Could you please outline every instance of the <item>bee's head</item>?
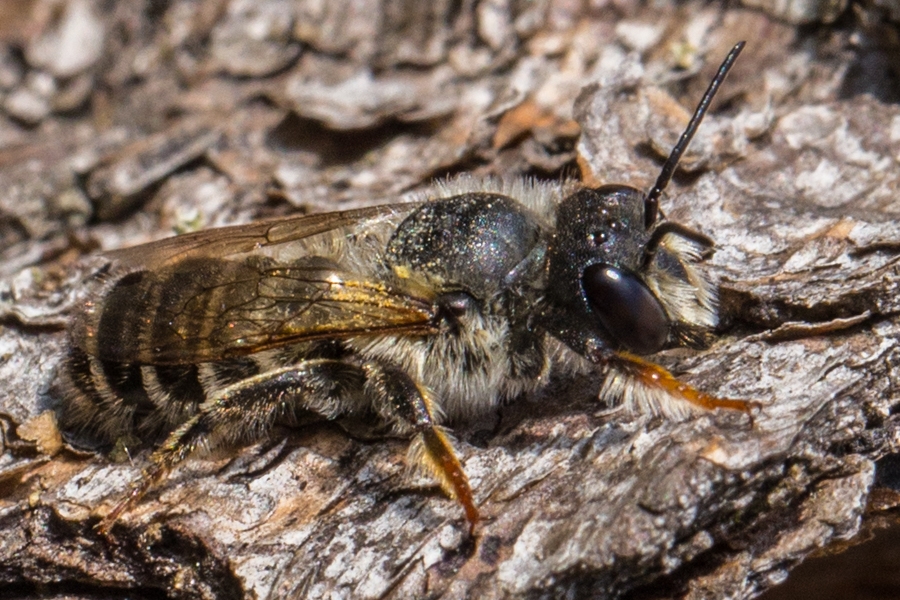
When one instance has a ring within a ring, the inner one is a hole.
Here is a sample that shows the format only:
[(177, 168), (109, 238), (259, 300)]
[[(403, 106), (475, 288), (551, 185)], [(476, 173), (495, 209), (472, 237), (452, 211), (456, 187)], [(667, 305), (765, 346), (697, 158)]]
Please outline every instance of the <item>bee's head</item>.
[(672, 335), (715, 325), (715, 299), (712, 287), (696, 268), (696, 262), (713, 246), (710, 238), (670, 221), (653, 219), (647, 227), (647, 210), (656, 210), (641, 191), (627, 186), (609, 185), (582, 189), (563, 200), (558, 209), (556, 233), (549, 249), (547, 299), (566, 317), (558, 320), (555, 329), (579, 328), (561, 336), (564, 340), (592, 334), (606, 345), (627, 350), (636, 354), (650, 354), (662, 349)]
[(659, 199), (718, 89), (743, 47), (742, 41), (729, 53), (706, 92), (687, 127), (665, 163), (655, 184), (646, 194), (632, 187), (612, 185), (581, 189), (563, 200), (557, 210), (556, 232), (548, 250), (545, 324), (552, 333), (580, 353), (590, 355), (610, 349), (624, 349), (637, 354), (650, 354), (662, 349), (673, 337), (690, 340), (697, 328), (708, 328), (716, 323), (714, 289), (696, 268), (696, 263), (714, 246), (711, 239), (682, 225), (665, 219), (659, 211)]

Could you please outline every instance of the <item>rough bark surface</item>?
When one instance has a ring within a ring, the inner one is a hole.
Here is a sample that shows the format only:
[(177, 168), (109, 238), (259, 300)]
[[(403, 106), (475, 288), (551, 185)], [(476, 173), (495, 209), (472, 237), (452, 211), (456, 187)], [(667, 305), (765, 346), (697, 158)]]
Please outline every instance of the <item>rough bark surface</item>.
[[(900, 383), (900, 109), (897, 82), (897, 7), (890, 4), (794, 3), (791, 15), (695, 2), (662, 9), (619, 3), (310, 1), (34, 1), (0, 5), (0, 552), (0, 590), (21, 598), (171, 597), (176, 598), (556, 598), (751, 598), (784, 580), (790, 569), (819, 548), (856, 535), (875, 481), (876, 461), (898, 451), (897, 387)], [(709, 263), (720, 286), (723, 322), (710, 349), (661, 353), (655, 359), (689, 383), (715, 395), (758, 400), (765, 406), (754, 419), (717, 411), (680, 423), (620, 413), (596, 401), (599, 378), (564, 382), (554, 401), (523, 398), (486, 424), (462, 424), (454, 430), (485, 521), (470, 539), (458, 505), (406, 471), (404, 440), (359, 441), (332, 427), (301, 428), (256, 445), (189, 461), (102, 537), (92, 528), (140, 472), (142, 458), (84, 452), (61, 440), (50, 415), (60, 399), (54, 376), (65, 346), (64, 324), (92, 267), (82, 255), (190, 230), (283, 214), (393, 201), (435, 177), (459, 172), (581, 178), (648, 188), (722, 57), (741, 38), (749, 42), (661, 204), (667, 215), (715, 237), (719, 247)]]

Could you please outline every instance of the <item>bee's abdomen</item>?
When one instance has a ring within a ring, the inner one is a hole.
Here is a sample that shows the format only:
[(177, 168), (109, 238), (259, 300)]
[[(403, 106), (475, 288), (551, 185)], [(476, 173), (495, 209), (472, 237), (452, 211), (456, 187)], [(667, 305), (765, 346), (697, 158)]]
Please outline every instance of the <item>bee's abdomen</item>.
[(226, 344), (240, 345), (241, 334), (255, 331), (255, 323), (250, 322), (266, 301), (259, 298), (260, 282), (265, 273), (258, 261), (235, 261), (207, 258), (187, 260), (156, 272), (137, 270), (118, 277), (102, 294), (102, 300), (92, 303), (77, 320), (73, 331), (73, 341), (89, 354), (107, 361), (122, 363), (164, 364), (187, 364), (205, 358), (214, 360), (224, 356)]
[[(101, 361), (72, 344), (64, 365), (65, 375), (64, 401), (61, 412), (61, 425), (65, 430), (82, 432), (101, 442), (113, 442), (124, 436), (136, 437), (146, 442), (154, 442), (191, 416), (208, 396), (209, 389), (219, 384), (220, 378), (215, 374), (204, 382), (199, 365), (142, 365)], [(219, 365), (223, 382), (231, 377), (237, 366)], [(241, 373), (253, 374), (246, 367)]]

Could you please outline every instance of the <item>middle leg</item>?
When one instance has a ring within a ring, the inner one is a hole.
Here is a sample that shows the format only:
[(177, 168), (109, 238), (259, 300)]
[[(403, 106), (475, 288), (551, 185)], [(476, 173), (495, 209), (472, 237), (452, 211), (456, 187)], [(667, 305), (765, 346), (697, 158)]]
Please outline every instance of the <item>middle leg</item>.
[(440, 417), (428, 390), (416, 384), (407, 373), (399, 369), (377, 363), (368, 363), (363, 367), (367, 373), (365, 394), (385, 421), (392, 424), (399, 434), (411, 434), (415, 436), (410, 447), (409, 462), (423, 468), (437, 478), (443, 490), (462, 505), (471, 533), (480, 518), (467, 477), (455, 453), (449, 436), (437, 423)]

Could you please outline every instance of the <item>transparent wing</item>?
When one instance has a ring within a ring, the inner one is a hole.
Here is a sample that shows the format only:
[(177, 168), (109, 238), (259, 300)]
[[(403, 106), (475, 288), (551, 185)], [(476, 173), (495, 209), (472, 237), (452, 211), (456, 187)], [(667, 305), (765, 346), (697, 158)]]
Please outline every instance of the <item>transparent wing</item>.
[(89, 305), (73, 327), (73, 338), (88, 353), (107, 361), (147, 364), (178, 364), (214, 361), (305, 340), (391, 333), (426, 333), (434, 330), (435, 314), (433, 299), (426, 290), (398, 289), (345, 272), (312, 264), (284, 266), (260, 264), (260, 260), (232, 261), (213, 259), (190, 259), (157, 273), (135, 272), (118, 280), (101, 303)]
[[(330, 259), (317, 256), (303, 256), (303, 239), (336, 229), (361, 230), (385, 217), (392, 217), (412, 209), (414, 205), (398, 205), (306, 216), (204, 231), (109, 253), (113, 273), (123, 273), (87, 302), (71, 326), (72, 339), (87, 353), (107, 361), (144, 364), (183, 364), (214, 361), (306, 340), (392, 333), (427, 333), (435, 330), (434, 293), (401, 281), (386, 283), (376, 276), (360, 275)], [(300, 257), (283, 263), (254, 250), (290, 242), (299, 243)]]
[(418, 204), (406, 204), (384, 205), (351, 210), (283, 218), (205, 230), (181, 235), (137, 246), (107, 252), (103, 255), (124, 269), (140, 268), (153, 270), (198, 257), (215, 257), (222, 258), (251, 252), (257, 249), (296, 241), (339, 228), (350, 226), (369, 220), (389, 217), (412, 210)]

